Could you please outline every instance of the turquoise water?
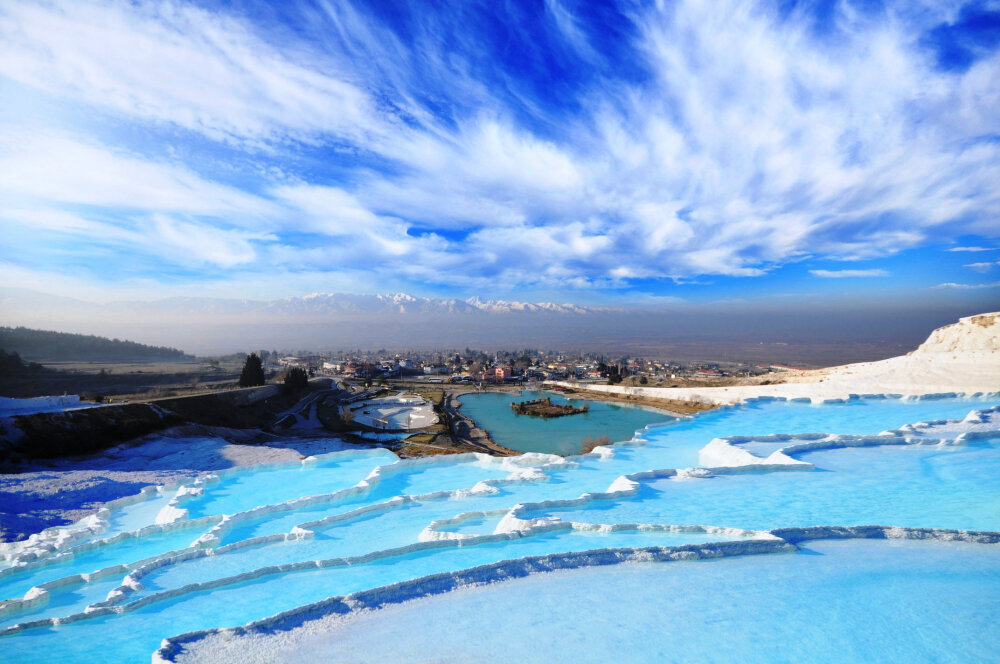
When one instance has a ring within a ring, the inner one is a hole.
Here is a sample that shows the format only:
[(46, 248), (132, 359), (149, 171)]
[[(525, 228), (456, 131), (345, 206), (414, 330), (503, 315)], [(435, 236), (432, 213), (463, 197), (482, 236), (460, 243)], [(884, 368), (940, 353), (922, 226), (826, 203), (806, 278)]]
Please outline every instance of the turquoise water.
[(598, 523), (640, 523), (705, 524), (750, 529), (826, 525), (886, 525), (971, 530), (1000, 530), (1000, 441), (985, 441), (964, 446), (906, 446), (898, 445), (828, 450), (795, 455), (815, 465), (816, 470), (720, 475), (711, 478), (686, 480), (666, 479), (642, 482), (637, 495), (629, 500), (598, 500), (574, 509), (528, 511), (523, 517), (556, 516), (565, 520)]
[[(394, 464), (395, 457), (383, 450), (334, 453), (313, 464), (236, 471), (204, 485), (205, 495), (184, 501), (193, 514), (237, 514), (214, 529), (221, 545), (239, 544), (204, 555), (191, 548), (186, 560), (168, 560), (137, 572), (139, 584), (119, 601), (125, 612), (0, 636), (0, 662), (66, 661), (79, 662), (147, 662), (164, 637), (193, 630), (237, 625), (335, 595), (522, 556), (619, 547), (694, 544), (752, 536), (748, 533), (626, 531), (601, 533), (564, 529), (499, 540), (491, 536), (504, 513), (521, 504), (519, 518), (552, 517), (581, 523), (691, 525), (762, 529), (801, 525), (877, 524), (1000, 531), (1000, 443), (995, 439), (948, 446), (893, 445), (814, 451), (796, 456), (815, 465), (815, 470), (718, 475), (708, 479), (642, 479), (635, 495), (580, 501), (582, 494), (606, 491), (615, 478), (640, 471), (698, 465), (698, 451), (715, 437), (780, 433), (876, 434), (911, 422), (964, 418), (969, 411), (996, 405), (988, 400), (945, 399), (922, 401), (874, 400), (825, 405), (773, 402), (710, 412), (643, 431), (644, 442), (616, 446), (611, 457), (500, 459), (468, 455)], [(70, 560), (0, 578), (2, 597), (16, 597), (34, 585), (72, 574), (138, 561), (187, 546), (212, 525), (135, 538), (77, 554)], [(815, 542), (806, 552), (684, 565), (713, 578), (713, 569), (738, 569), (765, 579), (814, 564), (808, 552), (827, 555), (831, 593), (864, 550)], [(72, 615), (103, 599), (122, 581), (123, 573), (51, 589), (47, 603), (0, 616), (0, 628), (39, 618)], [(918, 564), (963, 598), (965, 555), (941, 553)], [(749, 621), (761, 631), (807, 629), (814, 610), (803, 604), (802, 613), (757, 611)], [(684, 575), (657, 600), (649, 593), (631, 597), (635, 613), (673, 606), (672, 592), (684, 594), (695, 579)], [(893, 582), (884, 567), (871, 569), (872, 583), (899, 583), (902, 596), (926, 592), (904, 575)], [(323, 496), (309, 504), (284, 504), (242, 520), (239, 511), (305, 496)], [(753, 582), (728, 586), (733, 606), (752, 604)], [(438, 527), (441, 536), (467, 535), (474, 539), (440, 541), (428, 525), (468, 513), (473, 516)], [(996, 571), (996, 557), (975, 553), (970, 568)], [(626, 580), (610, 570), (606, 591), (626, 593)], [(553, 638), (542, 623), (518, 635)], [(991, 621), (1000, 620), (994, 605), (976, 604)], [(282, 539), (302, 524), (311, 534), (301, 539)], [(575, 501), (558, 507), (531, 506), (536, 502), (555, 499)], [(650, 642), (640, 659), (657, 659), (656, 643)], [(610, 648), (617, 635), (598, 629), (605, 646)], [(909, 612), (893, 618), (921, 629)], [(131, 507), (129, 521), (154, 510)], [(970, 545), (969, 551), (998, 551), (995, 545)], [(776, 652), (776, 641), (764, 641), (761, 652)], [(669, 576), (678, 565), (651, 566)], [(932, 648), (921, 661), (937, 661), (940, 653)], [(881, 543), (885, 551), (911, 551), (903, 547)], [(351, 489), (366, 477), (371, 486)], [(128, 602), (153, 599), (141, 608)], [(158, 593), (182, 591), (172, 599)], [(233, 578), (249, 572), (258, 578)]]
[(682, 468), (700, 465), (698, 451), (713, 438), (733, 436), (752, 436), (802, 433), (875, 434), (907, 424), (945, 419), (963, 419), (971, 409), (996, 404), (988, 401), (954, 399), (926, 400), (866, 399), (837, 404), (814, 405), (809, 403), (753, 402), (739, 408), (713, 411), (696, 418), (679, 421), (674, 425), (652, 427), (644, 436), (650, 443), (647, 449), (636, 449), (636, 454), (648, 460), (647, 468)]
[[(756, 556), (690, 563), (648, 563), (565, 571), (452, 593), (362, 616), (347, 627), (304, 639), (274, 656), (275, 664), (310, 664), (328, 661), (370, 662), (413, 661), (416, 652), (420, 661), (478, 661), (480, 653), (490, 653), (490, 661), (527, 662), (613, 662), (617, 661), (770, 664), (778, 662), (870, 663), (933, 662), (945, 663), (997, 662), (1000, 651), (1000, 632), (995, 621), (1000, 613), (1000, 547), (949, 543), (812, 542), (802, 554)], [(482, 629), (482, 616), (502, 616), (503, 629)], [(448, 625), (448, 638), (442, 638), (438, 629), (426, 630), (426, 625)]]
[[(518, 451), (568, 455), (578, 453), (585, 439), (606, 436), (611, 442), (630, 439), (634, 432), (649, 425), (676, 419), (669, 415), (649, 409), (590, 400), (568, 399), (553, 392), (525, 391), (520, 395), (505, 393), (471, 393), (460, 396), (461, 410), (489, 432), (495, 442)], [(532, 400), (548, 396), (554, 404), (568, 404), (578, 407), (585, 403), (589, 405), (589, 412), (547, 419), (515, 414), (510, 407), (511, 403)]]
[(110, 546), (103, 546), (80, 552), (66, 559), (31, 570), (16, 570), (0, 578), (0, 598), (6, 599), (23, 596), (32, 586), (77, 574), (91, 573), (121, 563), (141, 560), (169, 552), (187, 548), (211, 526), (195, 526), (182, 528), (162, 533), (151, 534), (140, 538), (129, 538)]
[(252, 473), (231, 473), (222, 475), (216, 483), (210, 484), (204, 495), (188, 499), (180, 506), (189, 510), (190, 518), (207, 515), (230, 514), (251, 509), (259, 505), (277, 503), (301, 497), (329, 493), (352, 486), (365, 478), (375, 465), (393, 462), (396, 457), (384, 449), (376, 452), (352, 457), (339, 455), (320, 460), (316, 465), (302, 464), (297, 469), (293, 466), (263, 469)]
[[(579, 551), (614, 546), (619, 536), (561, 533), (522, 538), (500, 544), (490, 543), (467, 547), (452, 547), (399, 555), (369, 563), (278, 575), (157, 603), (120, 616), (100, 617), (76, 623), (28, 631), (13, 638), (0, 639), (4, 661), (33, 662), (40, 648), (45, 648), (47, 662), (108, 662), (108, 652), (116, 653), (113, 661), (146, 663), (166, 633), (173, 634), (224, 625), (237, 625), (329, 597), (441, 572), (465, 568), (515, 557), (544, 554), (553, 551)], [(621, 538), (624, 546), (655, 545), (667, 546), (724, 539), (717, 536), (712, 537), (665, 534), (631, 534)]]

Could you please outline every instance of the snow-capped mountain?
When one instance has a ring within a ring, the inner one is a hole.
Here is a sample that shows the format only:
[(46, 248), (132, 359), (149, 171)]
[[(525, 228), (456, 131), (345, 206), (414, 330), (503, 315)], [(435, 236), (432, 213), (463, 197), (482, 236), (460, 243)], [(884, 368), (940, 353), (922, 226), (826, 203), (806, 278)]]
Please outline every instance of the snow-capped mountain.
[(517, 301), (491, 300), (484, 300), (474, 297), (463, 301), (469, 306), (482, 311), (493, 313), (528, 312), (549, 312), (567, 314), (585, 314), (592, 311), (598, 311), (595, 309), (571, 304), (541, 303), (529, 303)]
[(500, 314), (523, 313), (584, 314), (600, 310), (571, 304), (539, 303), (498, 300), (486, 300), (475, 297), (466, 299), (421, 297), (403, 293), (366, 295), (323, 293), (315, 293), (310, 295), (256, 303), (245, 301), (240, 302), (247, 312), (293, 315), (322, 315), (350, 314), (355, 315), (378, 314)]
[(540, 314), (583, 315), (611, 310), (569, 304), (541, 303), (473, 298), (466, 299), (422, 297), (403, 293), (371, 294), (319, 293), (302, 296), (271, 300), (237, 299), (202, 297), (179, 297), (142, 301), (132, 301), (97, 304), (69, 298), (58, 298), (28, 291), (18, 292), (12, 290), (5, 299), (11, 310), (52, 309), (113, 313), (128, 313), (155, 315), (240, 317), (245, 316), (264, 317), (273, 316), (326, 318), (339, 316), (457, 314), (466, 315), (489, 314)]

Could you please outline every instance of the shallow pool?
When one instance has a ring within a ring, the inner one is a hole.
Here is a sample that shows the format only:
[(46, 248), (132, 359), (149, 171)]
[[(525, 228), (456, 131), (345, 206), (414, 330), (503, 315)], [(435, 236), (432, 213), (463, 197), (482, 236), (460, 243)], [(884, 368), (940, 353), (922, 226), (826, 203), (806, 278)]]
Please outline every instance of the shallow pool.
[[(746, 557), (688, 563), (646, 563), (558, 572), (439, 596), (370, 613), (328, 632), (295, 634), (283, 640), (283, 649), (272, 654), (272, 662), (304, 664), (332, 661), (369, 662), (403, 661), (606, 662), (619, 661), (771, 664), (777, 662), (996, 662), (1000, 637), (995, 621), (1000, 612), (1000, 547), (944, 543), (815, 542), (798, 554)], [(252, 643), (238, 639), (224, 648), (216, 641), (212, 661), (240, 662)], [(483, 630), (482, 616), (498, 616)]]
[[(460, 397), (461, 410), (489, 432), (495, 442), (519, 451), (555, 454), (577, 454), (585, 441), (605, 440), (609, 442), (629, 439), (637, 431), (649, 425), (674, 420), (674, 416), (652, 409), (590, 400), (568, 399), (556, 393), (524, 390), (520, 395), (487, 392), (465, 394)], [(579, 407), (586, 403), (589, 412), (548, 419), (515, 414), (510, 407), (511, 403), (540, 399), (548, 396), (554, 404), (568, 404)]]
[(597, 500), (566, 509), (547, 509), (525, 512), (523, 517), (556, 516), (564, 520), (598, 523), (645, 523), (704, 524), (753, 529), (825, 525), (888, 525), (968, 530), (1000, 531), (1000, 439), (957, 446), (891, 445), (816, 451), (795, 456), (815, 465), (815, 469), (761, 473), (721, 474), (705, 479), (656, 479), (642, 482), (636, 495), (628, 500)]

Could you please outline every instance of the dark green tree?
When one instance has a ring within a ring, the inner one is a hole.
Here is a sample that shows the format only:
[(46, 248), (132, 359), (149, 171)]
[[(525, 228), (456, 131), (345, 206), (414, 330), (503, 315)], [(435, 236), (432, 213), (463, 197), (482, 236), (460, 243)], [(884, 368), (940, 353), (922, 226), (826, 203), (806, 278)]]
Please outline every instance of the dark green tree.
[(286, 373), (284, 377), (284, 385), (287, 390), (292, 391), (300, 391), (308, 387), (308, 376), (305, 370), (299, 367), (291, 367)]
[(46, 371), (43, 366), (35, 362), (31, 362), (27, 363), (22, 360), (18, 352), (7, 353), (4, 349), (0, 349), (0, 376), (13, 376), (40, 373)]
[(265, 385), (265, 377), (261, 361), (256, 353), (251, 353), (246, 359), (239, 380), (239, 387), (246, 387)]

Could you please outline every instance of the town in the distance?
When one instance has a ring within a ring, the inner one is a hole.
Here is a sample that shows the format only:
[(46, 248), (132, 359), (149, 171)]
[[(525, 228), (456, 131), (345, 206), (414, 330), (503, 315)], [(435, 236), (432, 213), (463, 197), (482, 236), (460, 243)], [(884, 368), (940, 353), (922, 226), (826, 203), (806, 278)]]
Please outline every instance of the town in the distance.
[(273, 351), (260, 351), (259, 355), (267, 368), (276, 373), (291, 367), (300, 367), (314, 375), (340, 376), (353, 379), (406, 379), (431, 383), (473, 383), (512, 384), (549, 380), (574, 380), (582, 382), (673, 387), (689, 384), (719, 384), (733, 378), (757, 376), (806, 368), (777, 363), (765, 364), (746, 362), (695, 362), (673, 361), (667, 358), (610, 357), (605, 354), (526, 349), (515, 351), (486, 351), (466, 348), (460, 351), (445, 351), (426, 353), (401, 353), (382, 350), (366, 352), (286, 355)]

